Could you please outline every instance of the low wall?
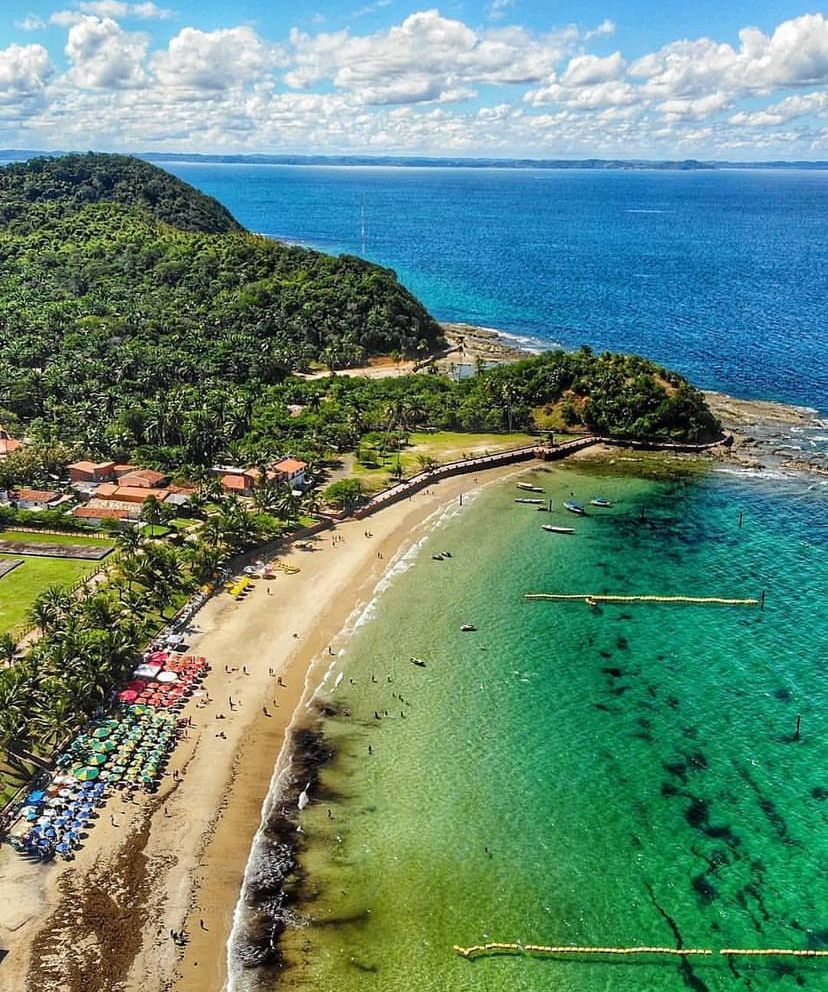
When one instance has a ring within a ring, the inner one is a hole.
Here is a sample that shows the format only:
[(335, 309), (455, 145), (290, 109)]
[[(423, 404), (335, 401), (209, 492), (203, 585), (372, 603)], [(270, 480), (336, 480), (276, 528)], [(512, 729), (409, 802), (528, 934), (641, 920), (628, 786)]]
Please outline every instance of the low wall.
[(550, 461), (561, 459), (573, 453), (598, 444), (631, 448), (638, 450), (660, 450), (687, 453), (699, 453), (729, 442), (729, 437), (723, 437), (716, 441), (703, 444), (685, 444), (645, 440), (636, 441), (588, 435), (548, 447), (531, 445), (483, 456), (450, 462), (431, 471), (418, 473), (407, 480), (377, 494), (366, 504), (353, 512), (354, 519), (362, 519), (419, 491), (432, 483), (452, 476), (535, 459)]

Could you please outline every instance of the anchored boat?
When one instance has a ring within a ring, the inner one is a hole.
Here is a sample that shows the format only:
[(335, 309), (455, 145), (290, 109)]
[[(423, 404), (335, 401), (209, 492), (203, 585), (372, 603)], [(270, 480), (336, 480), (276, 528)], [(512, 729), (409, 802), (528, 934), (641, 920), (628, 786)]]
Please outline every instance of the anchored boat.
[(573, 534), (575, 529), (568, 527), (556, 526), (547, 524), (542, 525), (542, 529), (548, 532), (563, 534)]
[(586, 515), (586, 511), (584, 507), (575, 501), (567, 501), (562, 505), (569, 511), (577, 515)]
[(603, 508), (608, 508), (613, 506), (612, 502), (606, 498), (600, 497), (595, 497), (590, 501), (592, 506)]
[(528, 504), (533, 505), (542, 504), (546, 501), (540, 498), (516, 498), (514, 501), (519, 504)]
[(526, 483), (518, 483), (517, 488), (523, 491), (541, 493), (545, 491), (540, 487)]

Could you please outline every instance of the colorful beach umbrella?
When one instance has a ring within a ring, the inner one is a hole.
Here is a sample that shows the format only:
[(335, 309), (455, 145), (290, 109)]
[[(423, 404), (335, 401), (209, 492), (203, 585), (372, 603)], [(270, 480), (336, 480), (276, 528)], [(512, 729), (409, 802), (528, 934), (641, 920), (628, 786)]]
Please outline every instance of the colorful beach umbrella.
[(111, 735), (112, 727), (102, 726), (95, 730), (92, 736), (96, 739), (100, 740), (108, 738)]
[(117, 744), (111, 740), (104, 740), (96, 743), (94, 747), (95, 752), (103, 754), (108, 754), (116, 750)]
[(75, 777), (80, 781), (87, 782), (98, 778), (100, 772), (97, 767), (90, 767), (88, 766), (79, 768), (75, 773)]
[(108, 759), (108, 756), (103, 754), (93, 753), (88, 758), (87, 762), (89, 766), (101, 766), (105, 764)]

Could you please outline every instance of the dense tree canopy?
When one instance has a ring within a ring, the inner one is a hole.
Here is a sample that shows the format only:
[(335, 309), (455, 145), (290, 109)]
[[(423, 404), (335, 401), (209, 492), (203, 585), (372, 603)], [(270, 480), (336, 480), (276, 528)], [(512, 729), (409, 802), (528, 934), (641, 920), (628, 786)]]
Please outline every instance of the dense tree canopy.
[[(47, 216), (70, 214), (91, 203), (107, 202), (145, 209), (156, 219), (185, 231), (211, 233), (241, 231), (242, 227), (218, 201), (195, 191), (187, 184), (168, 173), (144, 161), (125, 155), (90, 154), (38, 159), (12, 164), (0, 170), (0, 224), (13, 226), (18, 230), (35, 230)], [(51, 211), (42, 209), (47, 204)]]
[[(105, 453), (123, 445), (167, 442), (132, 422), (150, 416), (149, 408), (176, 409), (184, 404), (188, 416), (223, 432), (229, 397), (237, 386), (249, 391), (278, 382), (292, 369), (315, 359), (333, 367), (391, 351), (421, 354), (440, 341), (440, 327), (389, 271), (348, 256), (336, 258), (251, 235), (214, 212), (224, 208), (155, 167), (122, 157), (89, 156), (31, 162), (0, 170), (0, 272), (0, 406), (39, 431)], [(184, 459), (201, 462), (212, 455), (197, 441)], [(111, 434), (114, 421), (125, 429), (126, 439)]]

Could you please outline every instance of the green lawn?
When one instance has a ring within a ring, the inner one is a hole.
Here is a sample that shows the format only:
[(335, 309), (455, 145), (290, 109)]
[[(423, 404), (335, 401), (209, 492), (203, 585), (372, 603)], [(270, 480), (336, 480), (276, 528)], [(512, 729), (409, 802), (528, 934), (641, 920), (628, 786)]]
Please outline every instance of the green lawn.
[[(98, 563), (82, 560), (21, 556), (2, 554), (0, 559), (20, 557), (22, 564), (0, 579), (0, 632), (5, 632), (25, 622), (27, 611), (38, 595), (51, 585), (71, 586), (84, 576), (93, 572), (99, 567)], [(75, 535), (32, 534), (28, 532), (4, 531), (0, 534), (1, 539), (43, 543), (83, 544), (99, 546), (112, 544), (111, 540)]]
[(82, 533), (72, 534), (53, 534), (24, 531), (5, 530), (0, 533), (0, 539), (5, 540), (33, 543), (69, 544), (101, 546), (113, 545), (113, 539), (88, 536)]
[(185, 531), (201, 526), (202, 522), (201, 520), (192, 518), (174, 518), (168, 522), (170, 527), (180, 530)]
[(350, 467), (350, 474), (362, 480), (368, 490), (373, 491), (381, 489), (391, 480), (390, 470), (396, 465), (398, 455), (406, 477), (421, 471), (417, 456), (422, 455), (433, 458), (442, 463), (458, 460), (465, 457), (477, 456), (536, 443), (544, 443), (542, 438), (524, 433), (472, 433), (440, 431), (436, 432), (414, 432), (410, 434), (408, 444), (398, 453), (393, 451), (387, 455), (383, 464), (373, 469), (361, 464), (354, 458)]

